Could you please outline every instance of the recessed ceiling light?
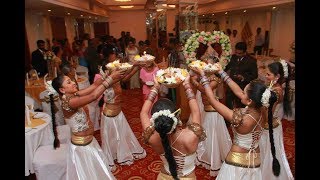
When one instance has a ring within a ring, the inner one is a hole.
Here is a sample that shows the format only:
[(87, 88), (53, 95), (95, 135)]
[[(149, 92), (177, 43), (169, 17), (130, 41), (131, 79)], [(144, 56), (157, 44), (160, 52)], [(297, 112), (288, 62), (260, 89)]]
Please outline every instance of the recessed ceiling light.
[(91, 17), (92, 16), (89, 16), (89, 20)]
[(51, 12), (50, 8), (49, 10), (48, 8), (48, 12)]
[(272, 6), (272, 9), (276, 9), (275, 5), (273, 8)]
[(225, 12), (225, 14), (228, 14), (228, 12)]
[(82, 13), (80, 16), (83, 17)]
[(129, 5), (131, 6), (120, 6), (120, 8), (125, 8), (125, 9), (129, 8), (133, 8), (135, 6)]
[(201, 16), (206, 16), (204, 14)]
[(168, 5), (168, 7), (173, 8), (177, 7), (175, 6), (177, 5)]
[(70, 15), (69, 11), (67, 14)]
[(245, 13), (246, 11), (247, 10), (242, 11)]
[(211, 15), (214, 16), (214, 14)]

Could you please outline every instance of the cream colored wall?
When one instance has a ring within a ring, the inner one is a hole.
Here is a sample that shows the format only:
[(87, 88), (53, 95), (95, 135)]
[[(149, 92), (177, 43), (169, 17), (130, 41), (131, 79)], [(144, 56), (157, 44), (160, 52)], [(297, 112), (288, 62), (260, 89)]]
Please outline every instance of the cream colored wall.
[(114, 36), (116, 38), (120, 38), (121, 31), (129, 31), (132, 37), (136, 38), (136, 42), (139, 42), (140, 40), (144, 40), (143, 41), (147, 39), (146, 30), (146, 14), (144, 10), (129, 11), (127, 10), (125, 11), (110, 11), (109, 14), (109, 19), (110, 35)]
[(25, 24), (27, 35), (29, 45), (30, 53), (35, 50), (37, 49), (36, 41), (41, 39), (45, 41), (47, 39), (51, 40), (52, 38), (52, 34), (50, 21), (48, 16), (38, 15), (40, 14), (34, 14), (30, 12), (26, 12), (25, 15)]
[(269, 47), (274, 49), (273, 55), (279, 55), (283, 58), (285, 59), (289, 59), (291, 57), (289, 49), (290, 45), (295, 39), (295, 9), (293, 8), (288, 8), (284, 9), (279, 9), (279, 10), (272, 13), (272, 20), (270, 36), (270, 45)]

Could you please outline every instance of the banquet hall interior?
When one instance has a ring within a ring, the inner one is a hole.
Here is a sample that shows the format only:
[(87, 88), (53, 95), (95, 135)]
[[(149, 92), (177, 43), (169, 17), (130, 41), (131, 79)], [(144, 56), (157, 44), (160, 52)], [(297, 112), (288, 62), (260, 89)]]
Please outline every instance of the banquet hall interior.
[[(285, 60), (294, 69), (295, 61), (295, 0), (162, 0), (25, 0), (25, 102), (26, 106), (25, 159), (25, 179), (31, 180), (52, 179), (65, 179), (67, 163), (66, 157), (68, 153), (67, 149), (70, 139), (70, 126), (65, 123), (58, 94), (53, 97), (48, 94), (48, 82), (62, 73), (74, 71), (73, 77), (80, 90), (87, 88), (95, 82), (95, 74), (99, 74), (104, 58), (102, 50), (104, 46), (112, 45), (119, 61), (131, 63), (131, 56), (150, 54), (155, 57), (154, 62), (159, 69), (165, 69), (171, 65), (170, 54), (175, 47), (181, 54), (192, 36), (202, 31), (214, 33), (219, 31), (228, 36), (230, 47), (230, 58), (234, 53), (237, 42), (245, 42), (247, 46), (246, 53), (256, 61), (258, 74), (257, 78), (265, 82), (268, 64), (276, 61)], [(121, 82), (121, 109), (127, 121), (135, 136), (147, 154), (145, 158), (135, 160), (131, 165), (121, 165), (115, 161), (116, 170), (111, 172), (116, 179), (147, 180), (157, 179), (163, 163), (159, 156), (151, 147), (143, 142), (140, 114), (144, 102), (143, 85), (139, 75), (141, 71), (126, 82)], [(281, 121), (285, 154), (292, 173), (295, 178), (295, 107), (294, 70), (291, 73), (290, 86), (292, 115), (283, 117)], [(87, 113), (94, 125), (94, 136), (101, 147), (102, 141), (102, 128), (103, 98), (87, 105)], [(190, 111), (184, 90), (182, 86), (168, 89), (158, 96), (172, 98), (178, 108), (182, 109), (180, 116), (182, 120), (188, 120)], [(206, 167), (196, 165), (195, 172), (197, 179), (216, 179)], [(53, 140), (57, 132), (60, 140), (60, 147), (53, 150)], [(259, 28), (263, 43), (259, 45), (256, 39)], [(233, 132), (231, 126), (226, 122), (230, 136), (233, 140)], [(184, 60), (179, 67), (189, 69), (186, 60)], [(55, 125), (52, 124), (52, 111), (56, 112), (54, 116)], [(39, 55), (44, 60), (45, 64), (41, 66)], [(226, 103), (226, 94), (219, 101)], [(39, 51), (39, 44), (45, 45), (43, 49)], [(136, 48), (135, 54), (130, 54)], [(227, 92), (225, 85), (223, 93)], [(53, 108), (51, 102), (54, 98)], [(56, 127), (57, 131), (51, 131)]]

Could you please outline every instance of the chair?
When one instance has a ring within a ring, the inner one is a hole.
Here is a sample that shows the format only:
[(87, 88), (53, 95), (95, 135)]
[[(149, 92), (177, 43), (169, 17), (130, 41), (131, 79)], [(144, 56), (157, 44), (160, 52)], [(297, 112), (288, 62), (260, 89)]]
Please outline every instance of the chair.
[[(56, 124), (57, 126), (64, 125), (66, 124), (64, 118), (61, 106), (61, 101), (59, 97), (60, 96), (55, 96), (54, 99), (54, 103), (58, 110), (55, 114)], [(41, 92), (39, 96), (41, 101), (43, 112), (47, 113), (47, 114), (51, 115), (51, 107), (50, 100), (48, 94), (48, 90), (44, 90), (46, 91)]]
[(69, 149), (68, 144), (60, 144), (60, 148), (54, 149), (52, 145), (40, 146), (36, 151), (32, 162), (37, 180), (64, 180), (66, 179), (67, 159), (68, 147)]

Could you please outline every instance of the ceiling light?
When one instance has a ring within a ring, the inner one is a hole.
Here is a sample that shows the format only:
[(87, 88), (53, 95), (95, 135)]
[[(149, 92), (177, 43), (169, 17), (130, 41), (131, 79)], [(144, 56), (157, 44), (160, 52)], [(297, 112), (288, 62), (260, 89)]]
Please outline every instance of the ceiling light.
[(272, 9), (276, 9), (275, 5), (273, 8), (272, 6)]
[(89, 20), (91, 17), (92, 16), (89, 16)]
[(214, 16), (214, 14), (211, 15)]
[(177, 5), (168, 5), (168, 7), (173, 8), (177, 7), (175, 6)]
[(67, 14), (70, 15), (69, 11)]
[(79, 16), (83, 17), (83, 15), (81, 15)]
[(163, 9), (158, 9), (155, 11), (159, 12), (165, 10)]
[(130, 5), (132, 6), (118, 6), (121, 8), (127, 8), (125, 9), (129, 8), (133, 8), (135, 6)]
[(228, 14), (228, 12), (225, 12), (225, 14)]
[(114, 1), (121, 2), (130, 2), (132, 0), (116, 0)]
[(246, 11), (247, 10), (242, 11), (245, 13)]
[(201, 15), (204, 17), (206, 15)]
[(48, 8), (48, 12), (51, 12), (50, 8), (49, 10)]

